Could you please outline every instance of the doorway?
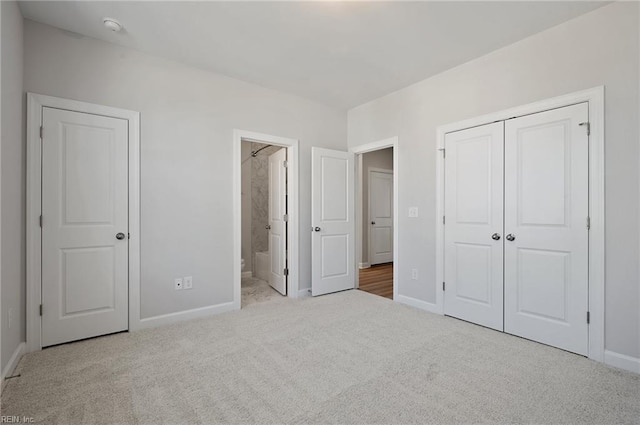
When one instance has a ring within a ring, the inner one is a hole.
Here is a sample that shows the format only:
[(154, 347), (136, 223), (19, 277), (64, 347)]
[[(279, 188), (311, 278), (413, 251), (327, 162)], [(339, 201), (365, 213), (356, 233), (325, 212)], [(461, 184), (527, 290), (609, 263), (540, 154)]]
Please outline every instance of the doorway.
[(287, 295), (287, 249), (286, 242), (288, 222), (287, 209), (287, 151), (285, 147), (246, 140), (242, 140), (242, 256), (241, 307), (272, 300)]
[(298, 170), (297, 165), (298, 141), (262, 134), (236, 130), (234, 141), (234, 307), (238, 309), (250, 305), (280, 298), (298, 296)]
[(398, 198), (397, 194), (398, 180), (397, 137), (354, 148), (352, 151), (356, 154), (356, 170), (357, 206), (356, 211), (357, 267), (356, 288), (369, 293), (391, 299), (397, 297), (397, 244)]
[(395, 230), (393, 224), (393, 147), (368, 152), (358, 155), (359, 171), (358, 175), (362, 210), (361, 221), (362, 225), (361, 238), (359, 238), (361, 257), (359, 264), (360, 271), (358, 282), (358, 288), (363, 291), (388, 298), (393, 299), (393, 235)]

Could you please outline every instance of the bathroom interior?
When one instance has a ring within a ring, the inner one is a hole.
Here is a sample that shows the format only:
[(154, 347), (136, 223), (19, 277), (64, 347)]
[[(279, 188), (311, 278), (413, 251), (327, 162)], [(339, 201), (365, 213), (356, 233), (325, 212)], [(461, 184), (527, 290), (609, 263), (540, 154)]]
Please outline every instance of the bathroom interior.
[(268, 209), (269, 201), (269, 157), (284, 147), (242, 140), (241, 149), (242, 166), (241, 171), (241, 214), (242, 238), (241, 242), (242, 264), (242, 282), (241, 287), (242, 307), (275, 299), (283, 296), (269, 285), (269, 267), (271, 259), (269, 251), (269, 213)]

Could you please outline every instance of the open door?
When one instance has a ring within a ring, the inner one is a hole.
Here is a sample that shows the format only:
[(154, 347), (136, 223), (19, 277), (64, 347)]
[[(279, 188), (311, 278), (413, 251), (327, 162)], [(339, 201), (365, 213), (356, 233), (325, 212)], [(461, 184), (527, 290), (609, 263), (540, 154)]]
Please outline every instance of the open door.
[(312, 295), (315, 296), (355, 288), (355, 230), (354, 155), (351, 153), (312, 147)]
[(287, 219), (286, 202), (286, 169), (285, 165), (287, 149), (283, 148), (268, 157), (268, 163), (269, 186), (268, 223), (268, 236), (270, 257), (269, 276), (269, 283), (272, 287), (283, 295), (287, 295), (287, 274), (285, 270), (287, 266), (286, 230)]

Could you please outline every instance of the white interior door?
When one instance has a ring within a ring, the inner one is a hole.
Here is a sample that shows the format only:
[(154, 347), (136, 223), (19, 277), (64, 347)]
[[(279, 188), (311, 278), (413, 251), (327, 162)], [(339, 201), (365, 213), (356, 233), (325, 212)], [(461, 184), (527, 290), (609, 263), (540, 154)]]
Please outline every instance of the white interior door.
[(449, 315), (503, 331), (503, 241), (502, 237), (503, 219), (503, 123), (499, 122), (447, 134), (445, 138), (445, 271), (444, 313)]
[(350, 153), (313, 147), (312, 153), (312, 295), (315, 296), (355, 288), (355, 220), (354, 205), (355, 201), (354, 186), (354, 155)]
[(268, 157), (269, 180), (268, 233), (270, 260), (270, 264), (269, 283), (272, 287), (283, 295), (287, 295), (287, 278), (285, 271), (287, 264), (286, 229), (286, 170), (285, 166), (286, 156), (286, 149), (282, 148)]
[(126, 330), (128, 325), (128, 124), (126, 120), (44, 107), (43, 111), (42, 174), (42, 345), (46, 346)]
[(370, 170), (369, 173), (369, 245), (369, 256), (371, 265), (392, 262), (393, 258), (393, 171), (376, 171)]
[(588, 105), (584, 103), (509, 120), (505, 126), (505, 255), (505, 331), (517, 335), (584, 355), (588, 353), (588, 329), (587, 322), (588, 298), (588, 141), (587, 128), (579, 124), (588, 121)]

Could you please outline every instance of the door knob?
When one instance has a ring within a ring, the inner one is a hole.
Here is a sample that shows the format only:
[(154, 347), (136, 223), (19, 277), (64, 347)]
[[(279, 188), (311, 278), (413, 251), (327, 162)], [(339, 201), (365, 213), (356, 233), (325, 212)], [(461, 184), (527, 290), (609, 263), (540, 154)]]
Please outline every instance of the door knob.
[(316, 227), (313, 229), (315, 232), (318, 232), (322, 229), (320, 227)]
[(120, 232), (116, 234), (116, 239), (121, 240), (123, 240), (125, 238), (125, 234), (121, 232)]
[(515, 235), (511, 234), (508, 234), (505, 238), (509, 241), (514, 241), (515, 239)]
[(374, 221), (372, 221), (371, 224), (374, 225), (377, 223)]
[(271, 226), (270, 225), (266, 225), (265, 228), (266, 230), (270, 230), (271, 228)]
[(494, 233), (491, 237), (492, 239), (498, 241), (496, 240), (500, 240), (501, 237), (499, 233)]

